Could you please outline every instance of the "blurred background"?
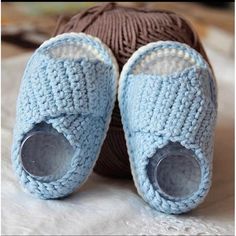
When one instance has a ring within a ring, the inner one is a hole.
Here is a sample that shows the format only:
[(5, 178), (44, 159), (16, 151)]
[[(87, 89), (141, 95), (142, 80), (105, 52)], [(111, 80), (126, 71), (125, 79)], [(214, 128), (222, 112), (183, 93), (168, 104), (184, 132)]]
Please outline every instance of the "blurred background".
[[(49, 38), (52, 34), (58, 18), (61, 14), (70, 17), (82, 10), (97, 4), (103, 4), (98, 2), (28, 2), (21, 2), (17, 3), (13, 2), (2, 3), (2, 58), (6, 58), (26, 52), (32, 51), (40, 45), (45, 40)], [(119, 2), (119, 4), (133, 7), (142, 8), (161, 9), (172, 10), (182, 15), (192, 22), (193, 25), (197, 30), (204, 44), (230, 56), (234, 58), (234, 3), (217, 1), (217, 2), (208, 3), (190, 2), (124, 2), (126, 3)]]

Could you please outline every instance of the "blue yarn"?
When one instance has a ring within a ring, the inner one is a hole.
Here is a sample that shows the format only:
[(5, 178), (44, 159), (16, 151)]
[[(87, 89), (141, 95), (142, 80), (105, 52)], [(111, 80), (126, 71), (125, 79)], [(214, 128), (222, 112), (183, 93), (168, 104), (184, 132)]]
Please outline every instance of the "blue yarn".
[[(108, 128), (115, 99), (116, 94), (117, 66), (109, 49), (97, 39), (82, 33), (77, 34), (73, 33), (60, 35), (49, 40), (37, 49), (27, 64), (22, 80), (17, 103), (16, 120), (12, 150), (12, 161), (14, 170), (23, 187), (36, 196), (43, 199), (50, 199), (62, 197), (71, 193), (85, 181), (91, 172), (99, 153)], [(52, 125), (58, 132), (63, 134), (75, 150), (75, 154), (70, 165), (70, 168), (66, 174), (60, 178), (56, 180), (48, 182), (40, 180), (30, 175), (24, 170), (20, 161), (20, 146), (26, 134), (41, 122), (45, 122)], [(49, 50), (71, 44), (85, 47), (85, 50), (95, 50), (99, 55), (102, 60), (94, 59), (89, 59), (86, 54), (77, 59), (63, 58), (54, 58)]]
[[(186, 45), (181, 43), (169, 41), (161, 42), (151, 43), (138, 49), (129, 60), (124, 67), (120, 77), (119, 89), (118, 94), (119, 103), (122, 119), (129, 155), (133, 177), (139, 193), (148, 204), (157, 210), (167, 213), (174, 214), (178, 214), (186, 212), (196, 207), (203, 201), (207, 194), (211, 184), (212, 168), (213, 146), (214, 129), (216, 121), (217, 108), (216, 95), (216, 87), (214, 78), (210, 68), (207, 63), (198, 52)], [(147, 175), (147, 165), (149, 161), (155, 154), (158, 150), (165, 146), (172, 142), (178, 142), (186, 148), (193, 151), (200, 164), (201, 172), (201, 181), (198, 190), (186, 199), (180, 199), (170, 200), (166, 199), (154, 188)], [(167, 75), (149, 74), (147, 70), (139, 73), (134, 73), (135, 67), (144, 60), (144, 57), (151, 53), (163, 49), (174, 49), (182, 51), (189, 54), (191, 58), (195, 59), (197, 66), (195, 65), (177, 72)]]

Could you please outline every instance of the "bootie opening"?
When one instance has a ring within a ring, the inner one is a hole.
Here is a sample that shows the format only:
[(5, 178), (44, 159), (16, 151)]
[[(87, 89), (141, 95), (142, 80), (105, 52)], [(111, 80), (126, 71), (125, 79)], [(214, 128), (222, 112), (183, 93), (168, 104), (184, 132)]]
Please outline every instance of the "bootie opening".
[(74, 155), (74, 150), (73, 148), (63, 134), (60, 133), (50, 125), (44, 122), (36, 125), (34, 129), (28, 132), (21, 145), (21, 159), (22, 165), (26, 172), (37, 179), (46, 182), (54, 181), (62, 177), (70, 168), (71, 162)]
[(165, 198), (169, 200), (176, 201), (185, 199), (189, 197), (197, 191), (199, 187), (201, 180), (201, 171), (199, 163), (196, 157), (192, 151), (185, 148), (179, 143), (171, 143), (166, 146), (158, 150), (154, 156), (150, 160), (147, 169), (150, 180), (156, 190)]

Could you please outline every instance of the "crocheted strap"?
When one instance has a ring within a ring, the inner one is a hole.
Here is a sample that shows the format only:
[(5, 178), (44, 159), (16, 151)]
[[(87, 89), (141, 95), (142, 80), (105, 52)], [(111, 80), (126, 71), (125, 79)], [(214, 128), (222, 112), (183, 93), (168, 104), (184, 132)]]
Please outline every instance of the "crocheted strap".
[[(196, 149), (206, 149), (202, 147), (209, 141), (207, 137), (211, 137), (213, 130), (212, 128), (215, 124), (217, 103), (216, 100), (216, 85), (210, 67), (199, 53), (185, 44), (171, 41), (161, 41), (148, 44), (138, 49), (133, 55), (124, 67), (121, 76), (119, 90), (119, 101), (123, 117), (125, 129), (132, 133), (143, 132), (143, 133), (155, 135), (159, 149), (170, 141), (174, 142), (179, 141), (186, 147)], [(126, 113), (130, 116), (126, 120)]]
[(77, 37), (70, 33), (67, 37), (60, 38), (58, 35), (57, 40), (50, 42), (45, 42), (36, 52), (28, 64), (22, 81), (18, 103), (17, 117), (22, 122), (37, 122), (44, 119), (44, 117), (56, 117), (62, 114), (75, 114), (99, 116), (103, 116), (108, 108), (108, 102), (106, 98), (110, 92), (108, 89), (110, 83), (107, 78), (117, 77), (118, 70), (113, 60), (103, 48), (95, 48), (99, 43), (87, 37)]
[(179, 141), (189, 143), (201, 143), (200, 140), (205, 140), (209, 134), (206, 130), (211, 130), (211, 127), (216, 116), (216, 104), (214, 99), (215, 95), (214, 87), (213, 87), (211, 75), (207, 69), (201, 68), (191, 67), (186, 69), (182, 72), (178, 72), (168, 76), (148, 75), (143, 74), (135, 75), (130, 75), (127, 79), (128, 83), (127, 92), (132, 99), (133, 100), (127, 99), (127, 109), (131, 115), (128, 124), (131, 132), (149, 132), (157, 136), (160, 136), (164, 145), (168, 140), (175, 141)]

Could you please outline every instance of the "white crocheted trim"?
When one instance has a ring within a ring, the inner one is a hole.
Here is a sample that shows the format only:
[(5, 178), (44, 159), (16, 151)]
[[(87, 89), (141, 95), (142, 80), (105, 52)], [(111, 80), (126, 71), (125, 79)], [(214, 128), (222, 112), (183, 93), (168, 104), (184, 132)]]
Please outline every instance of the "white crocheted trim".
[[(49, 52), (51, 56), (56, 58), (73, 59), (85, 58), (92, 59), (98, 59), (102, 61), (103, 61), (101, 55), (97, 49), (90, 45), (88, 45), (80, 43), (68, 43), (63, 46), (61, 45), (57, 47), (53, 47)], [(112, 61), (113, 66), (116, 74), (116, 81), (118, 81), (119, 75), (119, 69), (118, 64), (115, 57), (112, 52), (111, 49), (98, 38), (81, 32), (79, 33), (73, 32), (69, 32), (71, 33), (64, 33), (51, 38), (43, 43), (41, 44), (40, 48), (50, 45), (54, 42), (58, 41), (59, 39), (63, 39), (68, 36), (81, 36), (89, 38), (91, 40), (97, 41), (100, 44), (105, 48)]]
[[(145, 73), (156, 75), (167, 75), (182, 71), (185, 69), (190, 67), (194, 65), (199, 66), (194, 59), (189, 53), (183, 51), (183, 50), (179, 49), (171, 48), (173, 49), (164, 48), (166, 49), (161, 49), (154, 51), (151, 52), (145, 55), (143, 58), (134, 68), (133, 74), (138, 75), (136, 74)], [(142, 49), (139, 50), (142, 51)]]

